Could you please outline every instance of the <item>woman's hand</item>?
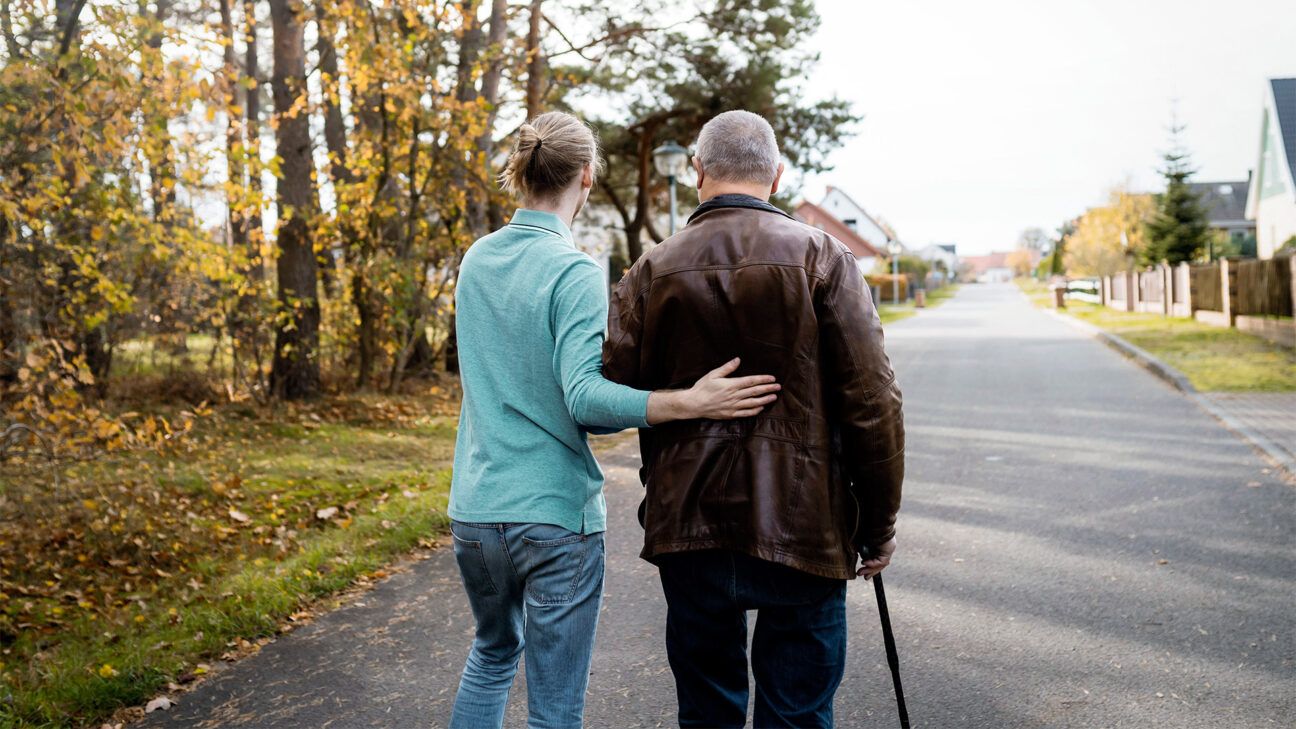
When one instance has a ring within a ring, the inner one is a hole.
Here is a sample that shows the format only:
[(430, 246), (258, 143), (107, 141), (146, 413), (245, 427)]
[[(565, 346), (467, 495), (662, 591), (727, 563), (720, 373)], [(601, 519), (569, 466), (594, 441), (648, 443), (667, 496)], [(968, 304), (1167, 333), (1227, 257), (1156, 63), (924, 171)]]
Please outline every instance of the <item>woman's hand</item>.
[(776, 399), (775, 393), (781, 388), (773, 376), (761, 375), (733, 378), (727, 377), (740, 366), (740, 360), (736, 358), (703, 376), (688, 390), (655, 392), (650, 396), (648, 406), (648, 423), (653, 424), (682, 419), (730, 419), (754, 416)]

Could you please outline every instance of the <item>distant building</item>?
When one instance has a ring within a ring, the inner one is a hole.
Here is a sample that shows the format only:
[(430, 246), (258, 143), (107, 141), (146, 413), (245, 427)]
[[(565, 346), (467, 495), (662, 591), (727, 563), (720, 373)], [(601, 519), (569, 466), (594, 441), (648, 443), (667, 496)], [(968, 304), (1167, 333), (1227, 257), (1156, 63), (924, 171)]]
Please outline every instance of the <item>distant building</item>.
[[(933, 273), (938, 273), (942, 267), (944, 271), (951, 279), (959, 273), (959, 258), (956, 252), (956, 244), (931, 244), (917, 251), (916, 255), (931, 264)], [(936, 266), (938, 262), (942, 266)]]
[(884, 222), (869, 213), (846, 193), (838, 188), (829, 185), (824, 197), (819, 206), (854, 231), (877, 251), (885, 253), (888, 242), (898, 237)]
[(865, 274), (871, 273), (879, 260), (884, 256), (885, 238), (880, 245), (875, 245), (850, 226), (820, 206), (803, 200), (794, 210), (796, 217), (806, 224), (824, 231), (846, 245), (855, 256), (857, 265), (860, 271)]
[(1240, 243), (1249, 237), (1255, 235), (1256, 223), (1246, 218), (1247, 195), (1250, 184), (1250, 179), (1244, 181), (1226, 182), (1202, 182), (1189, 184), (1191, 191), (1196, 194), (1205, 213), (1211, 229), (1223, 233), (1235, 242)]
[(1008, 260), (1010, 254), (1006, 252), (996, 252), (985, 255), (969, 256), (962, 257), (961, 262), (962, 267), (960, 273), (963, 280), (981, 283), (995, 283), (1012, 281), (1014, 274)]
[(1259, 150), (1259, 161), (1250, 181), (1244, 217), (1256, 223), (1257, 252), (1260, 258), (1269, 258), (1290, 238), (1296, 235), (1296, 78), (1270, 79), (1266, 92)]

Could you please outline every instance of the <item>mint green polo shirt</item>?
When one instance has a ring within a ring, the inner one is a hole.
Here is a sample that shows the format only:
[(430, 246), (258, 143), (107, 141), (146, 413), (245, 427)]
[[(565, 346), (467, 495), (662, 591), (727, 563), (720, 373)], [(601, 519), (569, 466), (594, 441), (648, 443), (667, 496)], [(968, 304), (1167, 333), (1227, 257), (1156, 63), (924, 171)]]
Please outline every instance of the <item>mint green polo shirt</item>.
[(587, 430), (605, 431), (646, 426), (648, 393), (610, 382), (602, 377), (602, 351), (608, 308), (606, 275), (591, 257), (575, 248), (570, 229), (554, 214), (520, 208), (505, 227), (474, 242), (463, 259), (455, 292), (457, 338), (463, 393), (449, 508), (452, 520), (481, 523), (546, 523), (584, 534), (604, 531), (606, 520), (602, 472), (587, 443)]

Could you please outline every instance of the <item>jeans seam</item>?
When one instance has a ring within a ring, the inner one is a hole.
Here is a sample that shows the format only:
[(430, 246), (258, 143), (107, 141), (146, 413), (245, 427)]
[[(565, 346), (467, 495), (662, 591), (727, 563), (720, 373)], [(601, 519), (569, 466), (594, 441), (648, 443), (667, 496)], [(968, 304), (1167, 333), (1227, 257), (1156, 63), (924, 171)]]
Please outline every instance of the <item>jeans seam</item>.
[(501, 548), (515, 580), (520, 582), (521, 578), (515, 564), (506, 538), (505, 529), (503, 523), (496, 526)]

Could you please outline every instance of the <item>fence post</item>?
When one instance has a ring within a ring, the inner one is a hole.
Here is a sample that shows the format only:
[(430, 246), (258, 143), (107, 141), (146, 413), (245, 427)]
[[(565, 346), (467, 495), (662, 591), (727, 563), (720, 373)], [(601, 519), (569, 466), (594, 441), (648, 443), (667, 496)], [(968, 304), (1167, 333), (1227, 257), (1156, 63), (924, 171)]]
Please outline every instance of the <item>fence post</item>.
[(1220, 269), (1221, 300), (1224, 319), (1229, 327), (1234, 327), (1236, 322), (1236, 311), (1237, 307), (1236, 288), (1232, 280), (1236, 273), (1236, 267), (1230, 267), (1230, 261), (1226, 258), (1219, 259)]
[(1194, 314), (1194, 310), (1192, 298), (1192, 287), (1191, 283), (1192, 277), (1190, 264), (1186, 262), (1182, 262), (1177, 266), (1176, 275), (1176, 285), (1182, 293), (1183, 308), (1188, 318), (1192, 318)]
[(1123, 274), (1125, 277), (1125, 311), (1130, 312), (1135, 311), (1135, 304), (1137, 297), (1137, 278), (1132, 270), (1126, 270)]
[(1165, 314), (1167, 318), (1174, 309), (1174, 270), (1170, 266), (1168, 262), (1161, 261), (1160, 269), (1161, 271), (1161, 314)]
[(1296, 255), (1292, 255), (1288, 257), (1288, 263), (1291, 271), (1290, 284), (1290, 293), (1293, 312), (1293, 327), (1296, 327)]

